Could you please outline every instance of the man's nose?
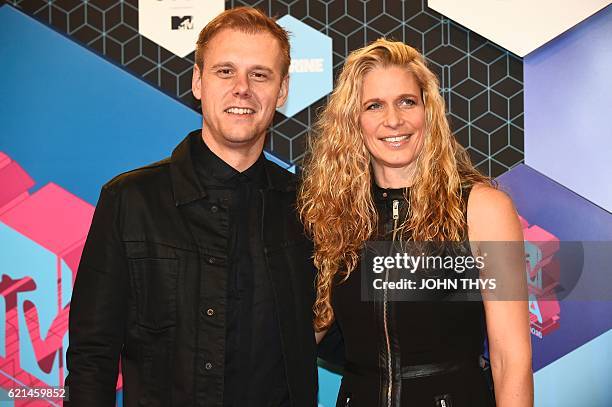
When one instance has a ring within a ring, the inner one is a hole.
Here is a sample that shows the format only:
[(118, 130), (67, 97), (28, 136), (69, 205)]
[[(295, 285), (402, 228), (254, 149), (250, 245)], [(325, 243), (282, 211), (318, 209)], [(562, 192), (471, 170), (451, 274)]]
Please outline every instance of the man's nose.
[(240, 74), (235, 76), (234, 81), (233, 95), (239, 97), (250, 97), (250, 85), (247, 74)]

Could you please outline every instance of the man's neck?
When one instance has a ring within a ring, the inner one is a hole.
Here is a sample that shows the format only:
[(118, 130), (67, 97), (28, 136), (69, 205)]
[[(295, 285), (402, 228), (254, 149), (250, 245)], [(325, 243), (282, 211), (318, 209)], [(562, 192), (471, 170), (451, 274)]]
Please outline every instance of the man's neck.
[(231, 146), (222, 145), (206, 135), (204, 131), (202, 131), (202, 139), (209, 149), (217, 156), (226, 163), (239, 172), (242, 172), (249, 168), (257, 161), (263, 150), (265, 140), (264, 136), (252, 143), (236, 143)]

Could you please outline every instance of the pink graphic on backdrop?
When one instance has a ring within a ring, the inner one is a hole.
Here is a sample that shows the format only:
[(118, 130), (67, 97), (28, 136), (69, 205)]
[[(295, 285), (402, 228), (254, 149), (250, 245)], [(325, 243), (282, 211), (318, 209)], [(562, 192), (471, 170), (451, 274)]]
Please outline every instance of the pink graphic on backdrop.
[(68, 323), (69, 305), (63, 308), (56, 316), (52, 323), (47, 335), (47, 339), (42, 339), (40, 333), (40, 327), (38, 313), (36, 308), (33, 302), (26, 300), (23, 305), (29, 333), (39, 366), (45, 373), (50, 373), (58, 349), (62, 347), (63, 336), (68, 330)]
[[(48, 251), (54, 254), (57, 294), (56, 298), (49, 298), (49, 303), (37, 304), (28, 300), (23, 301), (23, 309), (19, 309), (18, 294), (37, 290), (37, 275), (14, 279), (3, 273), (0, 282), (0, 294), (4, 299), (6, 305), (5, 326), (5, 357), (0, 357), (0, 387), (7, 389), (19, 386), (34, 387), (48, 387), (49, 385), (21, 366), (21, 350), (26, 340), (30, 343), (41, 371), (47, 373), (51, 372), (56, 360), (59, 365), (59, 375), (57, 383), (63, 384), (65, 375), (63, 341), (68, 329), (68, 317), (70, 305), (62, 306), (62, 262), (68, 266), (71, 272), (71, 279), (69, 287), (73, 287), (81, 254), (94, 211), (93, 206), (55, 184), (49, 183), (30, 195), (29, 191), (34, 185), (34, 181), (18, 164), (5, 154), (0, 151), (0, 221), (21, 235), (26, 237)], [(50, 327), (46, 333), (41, 332), (39, 313), (40, 307), (53, 307), (57, 310)], [(14, 402), (16, 406), (35, 406), (62, 405), (60, 400), (24, 400)], [(19, 325), (20, 311), (24, 317), (28, 332), (20, 332)], [(119, 377), (117, 389), (122, 388), (122, 381)]]
[(0, 151), (0, 177), (2, 188), (0, 188), (0, 214), (17, 204), (29, 196), (28, 189), (34, 185), (34, 181), (17, 163), (13, 161), (5, 154)]
[[(53, 183), (49, 183), (35, 193), (22, 200), (7, 212), (0, 214), (0, 220), (15, 230), (57, 255), (59, 259), (64, 259), (72, 272), (72, 284), (75, 277), (83, 246), (92, 219), (94, 207)], [(73, 256), (76, 250), (79, 256)]]
[(559, 249), (560, 243), (557, 237), (536, 225), (530, 225), (522, 216), (520, 219), (523, 230), (526, 254), (526, 273), (528, 284), (530, 320), (531, 333), (540, 339), (559, 328), (560, 318), (560, 306), (555, 291), (559, 284), (560, 272), (560, 266), (555, 256)]

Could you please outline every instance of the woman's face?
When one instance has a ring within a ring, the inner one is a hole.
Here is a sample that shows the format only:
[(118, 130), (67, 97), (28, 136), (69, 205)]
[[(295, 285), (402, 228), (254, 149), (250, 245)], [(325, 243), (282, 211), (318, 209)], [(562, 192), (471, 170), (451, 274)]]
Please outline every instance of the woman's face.
[(406, 68), (395, 66), (373, 68), (364, 77), (362, 89), (361, 111), (359, 119), (366, 147), (371, 155), (374, 172), (378, 179), (383, 174), (398, 172), (405, 174), (413, 174), (414, 165), (423, 145), (425, 126), (425, 110), (421, 95), (421, 89), (417, 83), (415, 76)]

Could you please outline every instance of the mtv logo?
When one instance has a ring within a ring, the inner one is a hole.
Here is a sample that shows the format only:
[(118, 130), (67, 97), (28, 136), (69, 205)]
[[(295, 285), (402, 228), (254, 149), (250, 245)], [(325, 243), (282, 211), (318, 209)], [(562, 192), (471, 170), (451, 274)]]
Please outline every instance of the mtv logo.
[(193, 21), (193, 17), (191, 16), (182, 16), (184, 17), (176, 16), (172, 16), (171, 19), (171, 29), (174, 30), (191, 30), (194, 28)]
[(0, 302), (3, 306), (0, 318), (0, 387), (6, 389), (24, 385), (28, 387), (46, 387), (63, 385), (65, 374), (65, 352), (67, 348), (67, 338), (69, 302), (83, 246), (94, 210), (91, 205), (53, 183), (49, 183), (30, 195), (29, 189), (35, 184), (30, 176), (11, 158), (0, 152), (0, 183), (3, 187), (0, 198)]
[(333, 83), (332, 70), (332, 39), (306, 24), (287, 14), (278, 20), (278, 24), (290, 32), (291, 57), (289, 91), (288, 100), (278, 111), (289, 117), (297, 113), (331, 92)]
[(186, 0), (159, 1), (143, 0), (138, 0), (138, 29), (140, 34), (180, 57), (184, 57), (193, 52), (199, 32), (205, 25), (225, 9), (225, 0), (208, 0), (204, 1)]

